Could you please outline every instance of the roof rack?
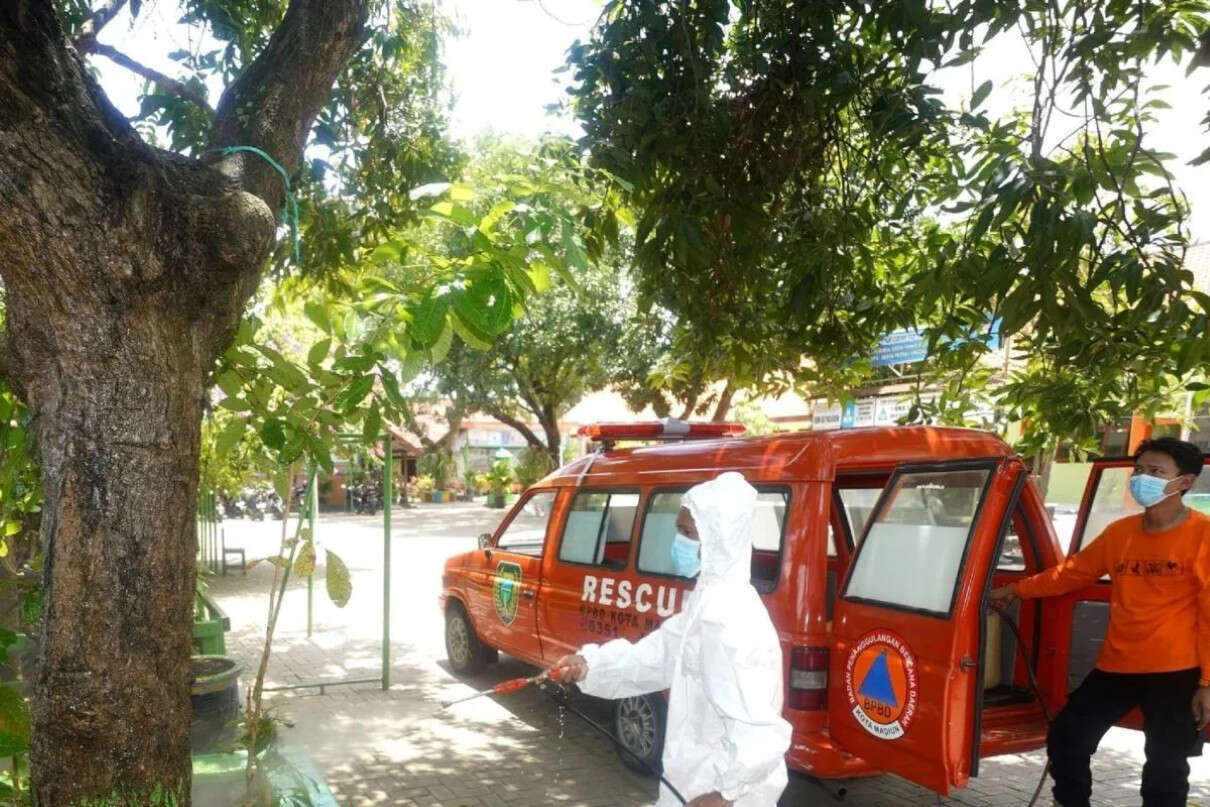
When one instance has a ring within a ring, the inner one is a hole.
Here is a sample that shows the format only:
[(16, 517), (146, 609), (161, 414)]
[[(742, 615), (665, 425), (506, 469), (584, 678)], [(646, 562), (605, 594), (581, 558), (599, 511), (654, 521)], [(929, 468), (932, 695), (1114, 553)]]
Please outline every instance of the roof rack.
[(746, 426), (735, 422), (702, 422), (694, 423), (672, 418), (666, 418), (658, 421), (616, 422), (604, 422), (586, 425), (579, 429), (578, 434), (608, 447), (621, 440), (636, 440), (675, 441), (697, 439), (708, 439), (739, 436), (746, 431)]

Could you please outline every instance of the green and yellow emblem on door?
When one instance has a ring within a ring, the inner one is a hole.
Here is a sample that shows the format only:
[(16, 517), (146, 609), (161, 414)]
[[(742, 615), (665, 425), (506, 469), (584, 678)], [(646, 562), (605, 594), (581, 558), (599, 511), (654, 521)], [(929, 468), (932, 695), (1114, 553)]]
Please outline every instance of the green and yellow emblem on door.
[(503, 625), (510, 625), (516, 618), (521, 589), (522, 571), (519, 565), (509, 562), (499, 562), (493, 584), (493, 599), (496, 612)]

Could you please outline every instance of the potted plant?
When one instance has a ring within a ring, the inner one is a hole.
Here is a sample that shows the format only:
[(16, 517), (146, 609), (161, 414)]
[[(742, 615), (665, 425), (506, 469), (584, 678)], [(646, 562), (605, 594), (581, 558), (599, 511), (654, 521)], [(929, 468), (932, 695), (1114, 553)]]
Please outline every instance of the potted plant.
[(422, 474), (416, 478), (415, 486), (417, 498), (423, 501), (431, 500), (431, 497), (435, 489), (435, 483), (433, 477), (427, 474)]
[(435, 451), (425, 455), (420, 459), (418, 468), (422, 475), (428, 475), (433, 481), (433, 487), (429, 492), (429, 499), (434, 502), (442, 502), (452, 500), (449, 492), (450, 488), (450, 481), (454, 474), (454, 463), (452, 455), (449, 451)]
[(511, 465), (508, 460), (500, 459), (493, 464), (487, 476), (489, 484), (488, 506), (499, 509), (505, 507), (506, 497), (514, 479), (514, 473)]
[(464, 491), (462, 497), (464, 501), (473, 501), (475, 494), (482, 492), (480, 489), (480, 474), (471, 469), (468, 464), (464, 473), (463, 480)]

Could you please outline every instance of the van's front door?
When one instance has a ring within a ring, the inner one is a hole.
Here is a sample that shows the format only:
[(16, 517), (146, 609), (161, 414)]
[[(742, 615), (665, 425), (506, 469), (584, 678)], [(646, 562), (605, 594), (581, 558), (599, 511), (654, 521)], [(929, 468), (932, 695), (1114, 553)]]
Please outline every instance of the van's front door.
[(481, 605), (481, 617), (475, 626), (488, 644), (534, 663), (540, 663), (542, 659), (537, 623), (535, 598), (540, 582), (542, 558), (553, 530), (557, 491), (533, 491), (513, 510), (508, 521), (497, 535), (493, 547), (485, 551), (485, 563), (490, 587)]
[(980, 610), (986, 594), (990, 570), (1009, 511), (1025, 472), (1018, 460), (986, 460), (900, 467), (893, 475), (867, 523), (835, 611), (829, 677), (829, 732), (846, 750), (887, 771), (943, 794), (968, 782), (973, 760), (980, 664)]

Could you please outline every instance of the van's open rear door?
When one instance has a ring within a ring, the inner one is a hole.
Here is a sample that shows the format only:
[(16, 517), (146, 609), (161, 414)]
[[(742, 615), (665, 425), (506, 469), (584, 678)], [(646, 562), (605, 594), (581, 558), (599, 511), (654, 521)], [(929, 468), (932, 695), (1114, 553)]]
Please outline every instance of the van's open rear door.
[(829, 732), (844, 748), (880, 768), (943, 794), (967, 783), (973, 761), (980, 651), (980, 610), (989, 580), (989, 572), (1012, 503), (1024, 478), (1020, 462), (992, 460), (901, 466), (892, 477), (867, 524), (835, 610), (829, 679)]

